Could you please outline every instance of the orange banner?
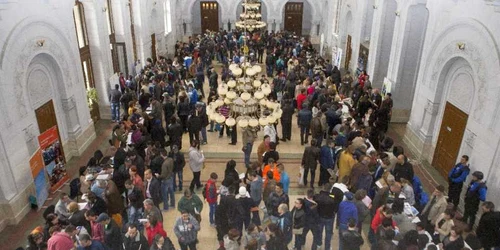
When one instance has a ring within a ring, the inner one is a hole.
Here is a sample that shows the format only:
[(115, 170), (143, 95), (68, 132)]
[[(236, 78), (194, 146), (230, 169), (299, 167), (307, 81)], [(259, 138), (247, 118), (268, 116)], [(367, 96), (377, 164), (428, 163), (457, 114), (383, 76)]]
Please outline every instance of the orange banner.
[(54, 126), (38, 136), (39, 143), (42, 150), (46, 149), (47, 147), (51, 145), (59, 139), (58, 137), (58, 133), (57, 126)]
[(44, 165), (44, 163), (41, 151), (39, 148), (33, 155), (30, 159), (30, 161), (29, 161), (32, 174), (33, 178), (35, 178), (42, 169), (43, 171)]

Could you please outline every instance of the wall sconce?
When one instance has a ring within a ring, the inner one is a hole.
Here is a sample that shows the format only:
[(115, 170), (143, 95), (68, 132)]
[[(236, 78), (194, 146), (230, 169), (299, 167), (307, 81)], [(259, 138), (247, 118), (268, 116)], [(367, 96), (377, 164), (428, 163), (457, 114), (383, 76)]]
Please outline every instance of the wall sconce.
[(45, 40), (43, 39), (38, 40), (36, 42), (36, 46), (39, 47), (43, 47), (45, 42)]
[(107, 7), (103, 7), (102, 10), (102, 12), (106, 12), (107, 11)]
[(373, 9), (378, 9), (378, 5), (373, 5), (373, 7), (372, 5)]
[(457, 43), (457, 45), (458, 49), (463, 51), (464, 49), (465, 51), (465, 44), (466, 43), (461, 42)]
[(400, 15), (400, 11), (395, 11), (395, 15), (399, 17)]

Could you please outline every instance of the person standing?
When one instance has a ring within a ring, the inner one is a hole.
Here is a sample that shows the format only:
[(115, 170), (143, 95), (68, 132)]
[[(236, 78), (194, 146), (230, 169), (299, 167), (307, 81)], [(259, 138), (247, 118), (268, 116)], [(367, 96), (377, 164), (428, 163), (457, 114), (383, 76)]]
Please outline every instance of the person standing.
[[(331, 242), (333, 235), (333, 227), (336, 208), (335, 200), (330, 196), (330, 185), (327, 183), (322, 186), (322, 191), (314, 197), (314, 201), (318, 204), (317, 207), (320, 222), (319, 225), (318, 235), (323, 235), (323, 230), (325, 230), (324, 249), (331, 249)], [(317, 241), (320, 242), (321, 240)]]
[(483, 183), (484, 174), (480, 171), (475, 171), (472, 175), (472, 179), (470, 183), (464, 198), (464, 214), (462, 220), (469, 225), (470, 228), (473, 228), (475, 221), (477, 212), (479, 208), (479, 203), (486, 200), (487, 189), (485, 181)]
[(201, 216), (200, 214), (203, 208), (203, 203), (201, 199), (195, 194), (193, 193), (189, 190), (185, 190), (184, 192), (184, 196), (180, 199), (178, 203), (178, 207), (177, 207), (180, 212), (186, 211), (192, 216), (199, 222), (201, 222)]
[(459, 204), (461, 192), (462, 192), (463, 184), (470, 172), (469, 162), (469, 158), (467, 155), (463, 155), (459, 163), (456, 164), (450, 171), (448, 175), (449, 190), (448, 195), (448, 201), (454, 204), (455, 208), (457, 208)]
[(106, 213), (101, 213), (103, 214), (100, 214), (96, 221), (97, 223), (101, 223), (104, 229), (104, 244), (108, 249), (113, 250), (121, 250), (122, 244), (122, 238), (120, 228), (114, 220), (109, 217)]
[(335, 146), (335, 142), (331, 139), (327, 139), (326, 144), (321, 147), (319, 160), (320, 164), (320, 176), (318, 186), (322, 186), (325, 184), (329, 183), (330, 175), (331, 177), (329, 170), (333, 171), (333, 170), (335, 166), (335, 152), (334, 154)]
[(305, 226), (306, 220), (305, 222), (306, 216), (304, 205), (304, 199), (300, 198), (298, 198), (295, 202), (294, 208), (292, 210), (292, 219), (293, 223), (292, 232), (295, 238), (295, 244), (294, 242), (295, 247), (297, 250), (301, 250), (303, 245), (305, 244), (305, 235), (303, 234), (303, 230)]
[[(349, 221), (354, 218), (354, 228), (358, 221), (358, 213), (356, 205), (353, 200), (354, 198), (354, 194), (350, 192), (348, 192), (344, 194), (346, 200), (340, 202), (338, 210), (337, 221), (338, 219), (339, 231), (340, 237), (341, 237), (344, 231), (348, 231), (350, 226), (349, 225)], [(343, 241), (339, 239), (339, 248), (340, 250), (344, 249)]]
[(243, 147), (242, 149), (244, 153), (244, 159), (246, 168), (250, 168), (250, 157), (251, 155), (254, 142), (257, 137), (257, 132), (253, 127), (245, 126), (247, 127), (242, 127), (242, 133)]
[(199, 189), (202, 185), (200, 181), (201, 170), (202, 170), (204, 164), (205, 158), (205, 157), (202, 150), (200, 150), (200, 145), (198, 140), (194, 140), (191, 142), (191, 146), (189, 150), (189, 156), (190, 162), (189, 160), (190, 167), (193, 173), (193, 179), (191, 182), (190, 186), (190, 190), (193, 191), (195, 186)]
[(303, 183), (305, 187), (306, 185), (307, 187), (307, 178), (310, 171), (311, 177), (310, 186), (312, 189), (314, 185), (315, 173), (317, 166), (320, 161), (320, 150), (317, 146), (317, 141), (314, 137), (311, 141), (311, 145), (305, 148), (303, 155), (301, 164), (304, 169)]
[(164, 160), (161, 166), (161, 170), (160, 174), (155, 175), (160, 179), (161, 183), (161, 191), (163, 203), (163, 209), (168, 211), (169, 205), (169, 199), (170, 201), (170, 206), (175, 207), (174, 183), (174, 172), (173, 174), (174, 166), (174, 162), (172, 158), (168, 156), (167, 152), (164, 148), (160, 148), (160, 155)]
[(123, 238), (123, 244), (122, 242), (123, 249), (132, 250), (137, 250), (146, 249), (149, 247), (148, 242), (144, 235), (145, 234), (140, 233), (135, 223), (131, 223), (128, 225), (128, 229)]
[(446, 196), (444, 195), (445, 187), (442, 185), (437, 185), (432, 195), (432, 196), (420, 215), (420, 218), (426, 226), (426, 230), (431, 231), (438, 222), (437, 219), (446, 209), (447, 205)]
[(344, 230), (340, 232), (340, 239), (339, 241), (342, 246), (344, 246), (344, 249), (353, 250), (359, 250), (360, 248), (364, 243), (364, 241), (362, 237), (358, 231), (356, 227), (356, 223), (354, 219), (350, 218), (348, 221), (348, 226), (347, 230)]
[(119, 89), (119, 85), (117, 84), (115, 84), (115, 89), (111, 90), (110, 94), (109, 99), (111, 106), (111, 114), (112, 122), (119, 122), (120, 118), (120, 100), (122, 96), (122, 95)]
[(218, 196), (216, 184), (218, 177), (218, 175), (214, 172), (210, 173), (210, 178), (207, 182), (204, 189), (203, 195), (204, 199), (208, 202), (209, 206), (209, 216), (210, 226), (215, 227), (215, 216), (217, 204), (217, 200)]
[(196, 250), (197, 234), (200, 229), (200, 226), (198, 222), (190, 213), (186, 211), (182, 211), (180, 217), (176, 220), (175, 225), (173, 230), (177, 237), (181, 250), (187, 250), (189, 247), (189, 250)]
[[(183, 153), (179, 151), (179, 149), (177, 145), (173, 145), (172, 147), (172, 151), (169, 152), (168, 157), (173, 159), (174, 164), (173, 175), (174, 193), (177, 189), (182, 192), (183, 178), (183, 169), (185, 165), (185, 158)], [(178, 187), (176, 184), (176, 177), (178, 177)]]
[(316, 250), (321, 243), (321, 236), (318, 231), (319, 227), (319, 217), (317, 209), (317, 203), (313, 200), (314, 196), (314, 189), (307, 189), (307, 197), (305, 197), (304, 202), (305, 220), (305, 224), (303, 230), (303, 234), (302, 236), (304, 240), (302, 245), (305, 245), (305, 240), (309, 231), (313, 234), (313, 241), (311, 245), (311, 250)]
[(302, 104), (302, 109), (298, 112), (298, 116), (297, 121), (300, 128), (300, 135), (301, 145), (308, 144), (308, 141), (310, 126), (312, 119), (312, 111), (307, 107), (309, 106), (305, 103)]
[(291, 136), (292, 132), (291, 133), (292, 125), (292, 119), (294, 111), (293, 104), (292, 106), (291, 100), (287, 99), (283, 100), (283, 105), (282, 110), (283, 112), (281, 118), (282, 132), (282, 136), (281, 141), (286, 142), (287, 140), (291, 140)]
[[(251, 171), (248, 175), (249, 180), (251, 181), (250, 186), (250, 195), (252, 199), (254, 202), (254, 207), (258, 207), (260, 205), (262, 198), (263, 186), (263, 182), (262, 177), (255, 172), (256, 171)], [(258, 209), (253, 209), (252, 212), (252, 221), (255, 225), (260, 226), (261, 223)]]
[(161, 186), (160, 181), (153, 176), (151, 169), (147, 169), (146, 171), (145, 169), (144, 191), (145, 195), (144, 196), (145, 198), (152, 199), (156, 207), (158, 207), (161, 202)]
[(485, 201), (482, 205), (483, 214), (482, 215), (478, 226), (476, 230), (476, 234), (480, 241), (483, 248), (488, 250), (492, 248), (496, 249), (500, 249), (500, 212), (495, 211), (495, 207), (494, 203), (490, 201)]
[(277, 183), (275, 189), (275, 191), (270, 194), (266, 204), (266, 207), (271, 218), (271, 221), (276, 222), (280, 216), (278, 209), (281, 203), (282, 204), (286, 204), (288, 207), (289, 201), (289, 196), (284, 192), (282, 183)]

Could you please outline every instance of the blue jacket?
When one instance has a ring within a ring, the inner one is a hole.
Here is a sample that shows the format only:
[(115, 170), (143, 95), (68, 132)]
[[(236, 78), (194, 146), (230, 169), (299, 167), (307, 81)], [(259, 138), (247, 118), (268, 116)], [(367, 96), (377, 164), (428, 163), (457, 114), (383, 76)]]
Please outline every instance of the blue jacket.
[(339, 206), (338, 213), (338, 218), (339, 224), (347, 225), (349, 220), (349, 218), (354, 218), (356, 222), (357, 225), (358, 221), (358, 215), (357, 208), (354, 202), (345, 200), (347, 201), (342, 201)]
[(298, 117), (297, 121), (299, 126), (302, 127), (309, 127), (311, 123), (313, 117), (312, 116), (312, 111), (306, 108), (302, 108), (298, 113)]
[(289, 192), (288, 193), (290, 182), (290, 181), (288, 173), (284, 172), (281, 173), (280, 181), (283, 185), (283, 188), (284, 192), (288, 194)]
[(321, 147), (320, 158), (320, 164), (322, 168), (329, 169), (333, 169), (335, 164), (334, 159), (333, 149), (330, 147), (326, 145), (325, 145)]
[(475, 181), (477, 182), (471, 182), (469, 189), (467, 190), (466, 197), (468, 196), (472, 196), (473, 193), (477, 192), (480, 200), (484, 202), (486, 199), (487, 189), (485, 185), (481, 182)]
[(463, 183), (466, 179), (469, 174), (470, 170), (468, 165), (465, 166), (460, 163), (459, 163), (455, 165), (455, 166), (449, 173), (449, 180), (453, 183)]

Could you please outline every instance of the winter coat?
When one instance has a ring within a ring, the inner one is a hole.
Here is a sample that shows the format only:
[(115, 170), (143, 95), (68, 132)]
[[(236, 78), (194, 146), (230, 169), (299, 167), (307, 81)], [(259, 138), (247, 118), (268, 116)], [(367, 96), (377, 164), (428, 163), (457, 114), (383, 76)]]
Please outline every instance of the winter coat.
[(279, 215), (278, 210), (278, 206), (283, 203), (289, 205), (289, 196), (285, 193), (281, 194), (283, 195), (279, 195), (275, 192), (272, 192), (269, 196), (269, 197), (266, 204), (267, 209), (269, 214), (278, 217)]
[(123, 238), (123, 244), (122, 242), (123, 249), (130, 250), (139, 250), (148, 249), (149, 247), (148, 242), (144, 235), (139, 232), (137, 232), (135, 236), (136, 237), (130, 237), (127, 232)]
[(317, 138), (318, 137), (323, 136), (324, 132), (324, 129), (322, 125), (321, 119), (321, 117), (317, 117), (317, 116), (313, 118), (311, 124), (311, 134), (313, 138)]
[(203, 153), (197, 149), (193, 147), (190, 147), (189, 150), (189, 156), (190, 162), (189, 160), (190, 167), (193, 172), (199, 172), (202, 170), (203, 164), (205, 160), (205, 157)]
[(349, 219), (351, 218), (355, 220), (357, 225), (358, 219), (358, 212), (355, 204), (353, 201), (345, 200), (347, 201), (342, 201), (339, 205), (337, 219), (339, 224), (342, 225), (347, 226)]
[(327, 169), (333, 169), (334, 167), (335, 161), (334, 157), (335, 157), (333, 153), (334, 149), (333, 149), (327, 145), (325, 145), (321, 147), (320, 156), (320, 164), (322, 168)]
[(429, 220), (432, 225), (435, 225), (436, 223), (437, 218), (445, 211), (448, 204), (447, 201), (447, 197), (443, 195), (444, 196), (438, 197), (440, 198), (436, 197), (436, 202), (431, 206), (432, 200), (436, 196), (432, 196), (422, 212), (422, 215), (426, 214), (428, 209), (428, 215), (426, 219)]
[(288, 243), (290, 243), (293, 237), (293, 231), (292, 229), (293, 225), (293, 221), (292, 216), (290, 212), (287, 212), (280, 216), (280, 217), (277, 223), (277, 224), (281, 231), (284, 237), (285, 242), (288, 246)]
[(301, 165), (306, 169), (311, 169), (315, 170), (317, 167), (318, 163), (320, 160), (320, 150), (318, 147), (314, 146), (310, 146), (306, 147), (303, 154), (302, 161)]
[(361, 235), (355, 230), (344, 230), (340, 232), (340, 239), (343, 243), (343, 249), (348, 250), (359, 250), (360, 248), (364, 243), (364, 241)]
[(195, 212), (195, 208), (200, 214), (203, 208), (203, 203), (199, 197), (195, 194), (192, 194), (191, 198), (189, 199), (183, 196), (179, 201), (177, 207), (179, 212), (186, 211), (190, 214), (194, 216), (196, 214)]
[(306, 221), (305, 222), (306, 216), (305, 210), (304, 208), (298, 209), (295, 207), (294, 207), (291, 213), (292, 213), (293, 225), (293, 229), (299, 229), (304, 228)]
[(121, 233), (120, 228), (112, 218), (107, 226), (104, 226), (104, 242), (107, 248), (111, 250), (121, 250), (122, 248), (122, 237)]
[(306, 108), (302, 108), (298, 113), (298, 116), (297, 121), (299, 126), (302, 127), (309, 127), (311, 123), (312, 119), (312, 111)]
[[(197, 239), (197, 234), (200, 229), (200, 226), (197, 220), (191, 215), (190, 215), (188, 220), (187, 222), (182, 219), (182, 217), (179, 217), (176, 221), (173, 229), (179, 241), (180, 242), (186, 244), (192, 243), (196, 241)], [(190, 223), (193, 227), (189, 228), (188, 224), (189, 226)]]
[(482, 245), (486, 249), (493, 247), (500, 247), (500, 212), (496, 211), (492, 212), (486, 212), (482, 215), (477, 228), (476, 233)]

